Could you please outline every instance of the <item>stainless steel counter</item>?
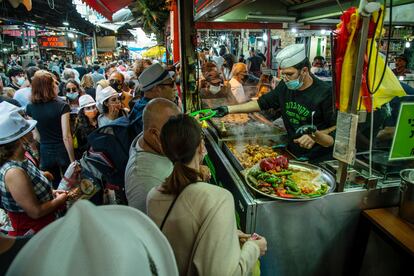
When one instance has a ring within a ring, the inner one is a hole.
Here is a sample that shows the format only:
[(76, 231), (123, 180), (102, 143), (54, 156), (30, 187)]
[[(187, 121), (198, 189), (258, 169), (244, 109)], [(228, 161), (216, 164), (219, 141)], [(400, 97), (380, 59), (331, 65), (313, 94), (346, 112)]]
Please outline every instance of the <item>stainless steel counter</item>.
[(357, 224), (361, 211), (365, 209), (394, 206), (398, 205), (399, 195), (398, 184), (372, 190), (356, 189), (340, 193), (334, 193), (317, 200), (305, 202), (288, 202), (255, 196), (229, 161), (213, 137), (206, 131), (206, 144), (210, 161), (209, 165), (214, 173), (213, 182), (224, 187), (232, 192), (235, 200), (236, 214), (241, 229), (247, 233), (255, 232), (266, 237), (268, 244), (268, 252), (261, 260), (261, 269), (262, 275), (340, 275), (344, 272), (345, 263), (351, 252), (352, 241), (355, 237)]

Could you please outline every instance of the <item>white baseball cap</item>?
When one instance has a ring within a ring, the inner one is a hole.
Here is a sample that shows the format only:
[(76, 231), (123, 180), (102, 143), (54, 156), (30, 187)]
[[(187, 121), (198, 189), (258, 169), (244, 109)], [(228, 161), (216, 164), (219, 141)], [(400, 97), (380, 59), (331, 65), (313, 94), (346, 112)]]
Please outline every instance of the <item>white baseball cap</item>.
[(10, 106), (6, 102), (2, 102), (0, 105), (0, 114), (3, 114), (0, 117), (0, 145), (7, 144), (17, 140), (33, 130), (37, 123), (37, 121), (33, 120), (27, 120), (22, 117), (18, 112), (18, 110), (10, 110)]
[(140, 211), (131, 207), (118, 205), (96, 206), (86, 200), (79, 200), (71, 207), (66, 215), (45, 227), (32, 238), (22, 249), (15, 258), (6, 275), (29, 275), (33, 276), (48, 275), (75, 276), (92, 275), (109, 276), (150, 275), (179, 275), (173, 251), (168, 241), (156, 225), (150, 218)]
[(303, 61), (306, 57), (305, 45), (303, 44), (294, 44), (286, 47), (279, 52), (276, 57), (276, 61), (279, 65), (279, 67), (283, 69), (286, 68), (291, 67), (298, 64)]
[(79, 110), (81, 110), (83, 108), (96, 105), (96, 104), (95, 100), (89, 95), (88, 94), (81, 96), (79, 99)]

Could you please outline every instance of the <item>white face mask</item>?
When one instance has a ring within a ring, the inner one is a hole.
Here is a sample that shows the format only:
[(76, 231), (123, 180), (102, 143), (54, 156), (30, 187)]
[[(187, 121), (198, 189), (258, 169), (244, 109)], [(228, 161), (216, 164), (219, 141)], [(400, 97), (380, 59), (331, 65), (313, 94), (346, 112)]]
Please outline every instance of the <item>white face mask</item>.
[(221, 91), (221, 85), (217, 86), (211, 85), (209, 86), (209, 90), (212, 94), (216, 94)]

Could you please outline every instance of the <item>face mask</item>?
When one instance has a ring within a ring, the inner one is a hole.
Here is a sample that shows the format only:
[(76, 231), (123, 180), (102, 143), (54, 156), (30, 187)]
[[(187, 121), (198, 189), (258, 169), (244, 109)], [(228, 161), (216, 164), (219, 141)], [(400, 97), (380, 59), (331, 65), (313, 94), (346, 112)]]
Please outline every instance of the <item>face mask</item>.
[(66, 93), (66, 97), (70, 100), (75, 100), (79, 97), (79, 93), (77, 92), (73, 92), (75, 93)]
[(297, 79), (293, 80), (285, 81), (285, 83), (288, 89), (291, 90), (297, 90), (301, 87), (303, 86), (303, 81), (304, 80), (300, 81), (300, 75)]
[(209, 55), (205, 55), (206, 60), (209, 60), (210, 56)]
[(121, 84), (117, 82), (113, 82), (115, 83), (111, 83), (110, 86), (118, 92), (121, 92), (122, 90), (122, 84)]
[(94, 110), (92, 110), (84, 111), (85, 116), (90, 119), (92, 119), (96, 118), (96, 116), (98, 112), (95, 108)]
[(244, 83), (245, 82), (249, 79), (249, 76), (246, 74), (247, 75), (243, 75), (241, 79)]
[(321, 73), (323, 70), (323, 68), (319, 67), (312, 67), (311, 70), (312, 73), (315, 74)]
[(23, 77), (17, 77), (17, 83), (20, 87), (21, 86), (24, 84), (25, 80), (25, 78)]
[(221, 91), (221, 85), (217, 86), (211, 85), (209, 87), (209, 91), (214, 94), (216, 94)]

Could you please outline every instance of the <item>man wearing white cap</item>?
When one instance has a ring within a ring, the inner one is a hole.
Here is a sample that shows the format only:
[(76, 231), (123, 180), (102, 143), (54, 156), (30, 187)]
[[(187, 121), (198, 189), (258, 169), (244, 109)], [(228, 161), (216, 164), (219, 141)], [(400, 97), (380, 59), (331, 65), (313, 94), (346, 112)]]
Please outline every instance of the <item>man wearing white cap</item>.
[(332, 102), (332, 91), (331, 86), (315, 77), (310, 71), (311, 66), (306, 54), (305, 48), (303, 44), (295, 44), (287, 47), (278, 53), (276, 60), (279, 64), (282, 80), (274, 90), (262, 96), (256, 101), (251, 101), (244, 104), (232, 106), (223, 106), (216, 108), (217, 116), (221, 117), (229, 113), (243, 113), (256, 112), (262, 110), (267, 110), (272, 108), (281, 110), (282, 114), (282, 118), (288, 134), (289, 140), (288, 149), (296, 156), (316, 162), (323, 158), (329, 158), (332, 151), (334, 139), (330, 134), (335, 128), (336, 118)]

